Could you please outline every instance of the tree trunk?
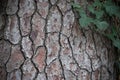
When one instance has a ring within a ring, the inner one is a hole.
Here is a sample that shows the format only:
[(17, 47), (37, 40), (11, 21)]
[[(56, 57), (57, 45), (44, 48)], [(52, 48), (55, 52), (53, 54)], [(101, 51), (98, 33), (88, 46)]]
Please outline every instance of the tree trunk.
[[(79, 28), (79, 26), (75, 17), (75, 15), (72, 8), (71, 7), (71, 0), (17, 0), (8, 0), (6, 9), (4, 14), (1, 14), (0, 19), (0, 74), (0, 80), (115, 80), (114, 63), (115, 59), (114, 50), (112, 46), (111, 47), (111, 42), (102, 36), (98, 34), (93, 32), (88, 28), (83, 30)], [(84, 0), (79, 1), (75, 0), (75, 2), (82, 4), (84, 3)]]

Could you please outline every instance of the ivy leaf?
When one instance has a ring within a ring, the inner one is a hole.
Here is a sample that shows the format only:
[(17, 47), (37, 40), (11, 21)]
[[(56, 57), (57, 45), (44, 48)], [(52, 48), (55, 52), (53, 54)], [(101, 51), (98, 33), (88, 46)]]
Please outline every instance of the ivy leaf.
[(79, 20), (79, 24), (80, 22), (81, 27), (87, 27), (92, 21), (93, 23), (93, 19), (86, 16), (83, 16), (85, 17), (81, 17)]
[(115, 40), (114, 35), (113, 33), (109, 34), (105, 34), (105, 36), (107, 36), (110, 40), (114, 41)]
[(112, 30), (112, 34), (115, 36), (117, 36), (117, 30), (113, 25), (111, 28)]
[(98, 21), (94, 23), (96, 24), (96, 25), (99, 30), (103, 30), (104, 31), (108, 28), (109, 24), (105, 21), (100, 21), (102, 22)]
[(94, 14), (95, 12), (93, 5), (89, 5), (88, 8), (88, 10)]
[(103, 16), (104, 12), (102, 11), (95, 11), (96, 18), (99, 19)]
[(118, 39), (114, 40), (113, 41), (113, 45), (119, 49), (120, 49), (120, 40)]
[(98, 6), (96, 7), (101, 7), (102, 5), (100, 1), (99, 0), (95, 0), (95, 2), (93, 4), (94, 7)]
[(114, 15), (120, 18), (120, 8), (117, 6), (113, 4), (107, 5), (109, 4), (104, 4), (105, 9), (107, 13), (111, 16)]
[[(100, 19), (103, 15), (104, 14), (104, 11), (103, 10), (101, 10), (101, 8), (99, 8), (98, 10), (95, 10), (95, 7), (93, 5), (88, 6), (88, 10), (92, 13), (95, 14), (96, 17), (97, 19)], [(99, 2), (100, 3), (100, 2)], [(97, 4), (97, 3), (96, 4)], [(95, 5), (95, 4), (94, 4)], [(100, 4), (99, 5), (100, 5)]]
[(80, 8), (79, 11), (79, 15), (82, 17), (86, 17), (87, 16), (84, 9), (82, 8)]
[(73, 8), (78, 8), (78, 9), (82, 7), (78, 4), (74, 3), (72, 3)]
[(106, 0), (104, 4), (107, 5), (113, 5), (113, 4), (112, 0)]

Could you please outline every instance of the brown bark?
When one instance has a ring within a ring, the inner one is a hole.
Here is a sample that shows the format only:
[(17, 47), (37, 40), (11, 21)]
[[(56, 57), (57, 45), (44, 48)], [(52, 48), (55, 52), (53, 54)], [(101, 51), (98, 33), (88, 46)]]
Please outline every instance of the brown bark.
[[(75, 15), (71, 7), (71, 0), (17, 0), (8, 0), (7, 6), (6, 9), (6, 13), (3, 14), (8, 16), (7, 17), (7, 18), (1, 14), (0, 17), (0, 33), (4, 34), (0, 35), (0, 80), (55, 80), (115, 80), (114, 65), (115, 56), (114, 54), (114, 50), (112, 46), (110, 41), (96, 33), (92, 32), (89, 28), (83, 30), (79, 28), (79, 26), (75, 17)], [(80, 4), (83, 4), (84, 0), (80, 0)], [(75, 0), (73, 1), (77, 2), (79, 1)], [(3, 28), (4, 25), (4, 30)]]

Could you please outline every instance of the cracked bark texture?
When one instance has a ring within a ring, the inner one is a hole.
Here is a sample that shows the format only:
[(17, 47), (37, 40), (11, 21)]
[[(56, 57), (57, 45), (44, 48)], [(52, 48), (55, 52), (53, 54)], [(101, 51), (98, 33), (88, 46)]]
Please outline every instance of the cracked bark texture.
[[(89, 28), (83, 30), (79, 28), (74, 12), (71, 6), (71, 0), (8, 0), (5, 9), (0, 9), (3, 13), (0, 14), (0, 69), (0, 80), (115, 80), (114, 63), (115, 58), (113, 46), (112, 46), (110, 41), (96, 33), (92, 32)], [(75, 0), (73, 1), (80, 4), (80, 5), (84, 5), (84, 0)]]

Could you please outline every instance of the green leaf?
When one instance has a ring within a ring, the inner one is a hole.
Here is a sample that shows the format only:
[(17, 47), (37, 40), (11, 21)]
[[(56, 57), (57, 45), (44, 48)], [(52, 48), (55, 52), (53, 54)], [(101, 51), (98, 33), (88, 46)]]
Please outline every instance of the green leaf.
[(115, 34), (105, 34), (105, 36), (107, 36), (110, 40), (114, 41), (115, 40), (114, 35)]
[(120, 8), (117, 6), (113, 4), (107, 5), (109, 4), (105, 4), (104, 6), (106, 11), (110, 16), (114, 15), (120, 18)]
[(81, 27), (87, 27), (92, 21), (93, 23), (93, 19), (86, 16), (83, 16), (85, 17), (81, 17), (79, 20), (79, 24), (80, 22)]
[(113, 4), (112, 0), (106, 0), (104, 4), (107, 5), (113, 5)]
[(96, 25), (99, 30), (103, 30), (104, 31), (108, 28), (109, 24), (105, 21), (98, 21), (94, 23), (96, 24)]
[(104, 12), (103, 10), (99, 10), (98, 12), (98, 10), (94, 10), (92, 6), (90, 6), (89, 8), (88, 6), (88, 10), (92, 13), (95, 14), (96, 18), (99, 19), (103, 16)]
[(79, 11), (79, 15), (82, 17), (86, 17), (87, 16), (84, 9), (82, 8), (80, 8)]
[(95, 11), (96, 18), (99, 19), (103, 16), (104, 12), (102, 10), (100, 11)]
[(95, 12), (93, 5), (89, 5), (88, 8), (89, 11), (94, 14)]
[(117, 39), (113, 41), (113, 45), (119, 49), (120, 49), (120, 40), (118, 39)]
[(78, 4), (74, 3), (70, 4), (74, 7), (72, 8), (78, 8), (78, 9), (82, 7)]
[(109, 34), (105, 34), (105, 36), (107, 36), (110, 40), (115, 41), (116, 37), (118, 36), (115, 28), (113, 26), (112, 28), (112, 32)]
[(113, 35), (116, 36), (117, 36), (117, 31), (115, 27), (113, 26), (111, 26), (112, 32)]
[(94, 7), (98, 6), (96, 7), (101, 7), (102, 5), (100, 1), (99, 0), (95, 0), (95, 2), (93, 4)]

